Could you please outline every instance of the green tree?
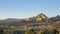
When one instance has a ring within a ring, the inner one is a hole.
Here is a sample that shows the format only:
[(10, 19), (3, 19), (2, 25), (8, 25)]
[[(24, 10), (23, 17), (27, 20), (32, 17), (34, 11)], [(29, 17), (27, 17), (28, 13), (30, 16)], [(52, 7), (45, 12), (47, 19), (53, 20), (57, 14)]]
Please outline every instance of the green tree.
[(52, 34), (57, 34), (58, 30), (57, 32), (57, 29), (53, 29)]
[(6, 32), (5, 30), (4, 34), (8, 34), (7, 30)]
[(43, 34), (43, 33), (45, 30), (44, 29), (40, 29), (37, 33), (38, 34)]
[(34, 30), (32, 29), (30, 29), (26, 31), (25, 34), (35, 34)]
[(41, 29), (36, 33), (39, 34), (50, 34), (50, 31), (47, 29), (43, 28)]
[(4, 30), (0, 30), (0, 34), (4, 34)]

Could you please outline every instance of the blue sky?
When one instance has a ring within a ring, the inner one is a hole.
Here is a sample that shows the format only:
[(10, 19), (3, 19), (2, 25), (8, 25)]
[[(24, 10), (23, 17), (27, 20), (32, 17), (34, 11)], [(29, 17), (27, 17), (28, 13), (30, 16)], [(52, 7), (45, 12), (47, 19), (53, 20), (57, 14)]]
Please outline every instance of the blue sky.
[(56, 16), (56, 15), (60, 15), (60, 0), (0, 0), (0, 18), (25, 18), (33, 16), (35, 16), (40, 13), (44, 13), (45, 14), (49, 17)]

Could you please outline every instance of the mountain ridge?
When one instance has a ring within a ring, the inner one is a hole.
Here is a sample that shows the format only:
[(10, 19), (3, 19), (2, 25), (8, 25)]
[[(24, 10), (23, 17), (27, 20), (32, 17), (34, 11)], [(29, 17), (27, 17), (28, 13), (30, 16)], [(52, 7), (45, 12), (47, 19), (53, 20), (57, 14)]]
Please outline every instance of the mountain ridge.
[(58, 15), (55, 17), (50, 17), (50, 18), (45, 15), (46, 14), (41, 13), (36, 16), (35, 16), (29, 18), (21, 19), (13, 18), (9, 18), (2, 20), (0, 20), (0, 24), (2, 22), (54, 22), (60, 20), (60, 15)]

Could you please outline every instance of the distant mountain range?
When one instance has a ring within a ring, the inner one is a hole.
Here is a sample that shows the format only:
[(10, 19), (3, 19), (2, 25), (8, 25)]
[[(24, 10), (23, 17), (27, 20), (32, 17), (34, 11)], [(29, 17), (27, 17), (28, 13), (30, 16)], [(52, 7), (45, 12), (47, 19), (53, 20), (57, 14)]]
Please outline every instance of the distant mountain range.
[(11, 18), (6, 18), (8, 19), (0, 20), (0, 23), (14, 23), (17, 22), (15, 23), (22, 21), (23, 19)]
[(0, 20), (0, 23), (12, 23), (23, 22), (53, 22), (60, 21), (60, 16), (58, 14), (56, 17), (52, 17), (48, 18), (45, 14), (41, 13), (42, 14), (39, 14), (36, 16), (28, 18), (22, 19), (10, 18), (2, 20)]
[(53, 22), (60, 21), (60, 15), (55, 16), (57, 17), (52, 17), (49, 19)]

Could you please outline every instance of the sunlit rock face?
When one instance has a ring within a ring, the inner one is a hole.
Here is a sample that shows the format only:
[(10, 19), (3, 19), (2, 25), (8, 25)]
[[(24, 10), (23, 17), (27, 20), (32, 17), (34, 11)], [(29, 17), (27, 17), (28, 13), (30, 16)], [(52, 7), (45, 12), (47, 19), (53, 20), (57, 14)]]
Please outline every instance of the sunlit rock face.
[(29, 18), (26, 18), (25, 21), (29, 21)]
[(41, 13), (42, 14), (38, 14), (36, 17), (36, 21), (43, 21), (41, 22), (45, 21), (43, 22), (48, 22), (49, 19), (45, 14)]
[(41, 20), (46, 18), (46, 17), (42, 12), (41, 14), (39, 14), (36, 16), (36, 20), (38, 21), (42, 21)]
[(25, 19), (25, 21), (29, 21), (40, 22), (48, 22), (49, 20), (49, 19), (45, 14), (41, 13), (42, 14), (39, 14), (36, 16)]
[(37, 18), (40, 18), (45, 19), (46, 17), (46, 15), (42, 13), (40, 14), (39, 15), (38, 13)]
[(29, 17), (31, 18), (26, 18), (25, 21), (36, 21), (36, 17)]

